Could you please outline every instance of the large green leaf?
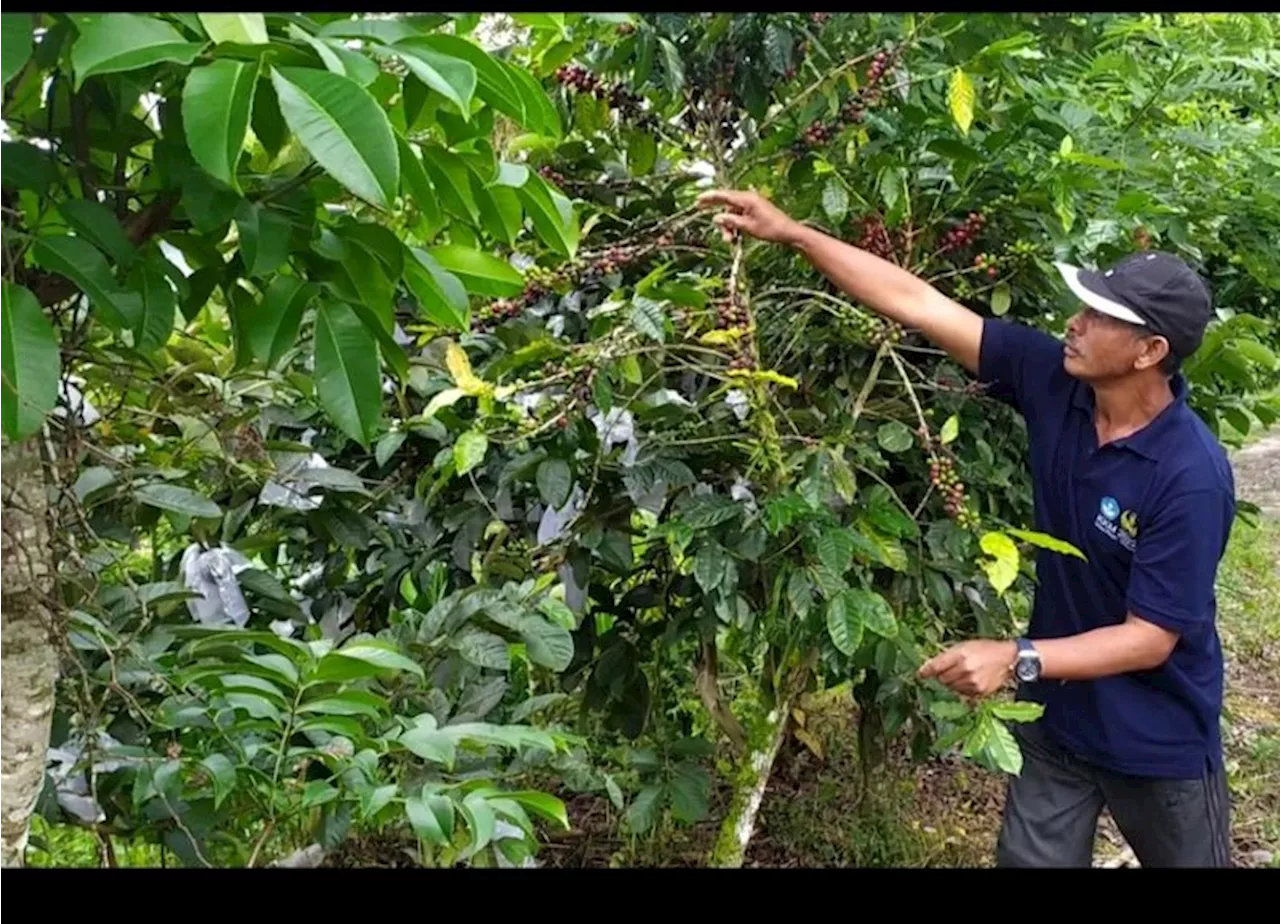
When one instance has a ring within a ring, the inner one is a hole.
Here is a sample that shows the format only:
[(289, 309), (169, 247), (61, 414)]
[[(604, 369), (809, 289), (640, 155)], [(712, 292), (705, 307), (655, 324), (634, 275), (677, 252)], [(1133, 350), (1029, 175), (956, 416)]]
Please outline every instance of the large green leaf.
[(218, 505), (192, 490), (178, 485), (159, 483), (149, 483), (136, 488), (135, 495), (138, 500), (150, 506), (196, 518), (216, 518), (222, 516), (222, 510)]
[(1087, 558), (1082, 551), (1072, 544), (1058, 538), (1042, 532), (1012, 528), (1008, 528), (1006, 532), (1031, 544), (1048, 550), (1076, 557), (1087, 561)]
[(375, 98), (350, 78), (324, 71), (296, 68), (275, 68), (272, 77), (282, 114), (303, 145), (322, 167), (353, 193), (380, 208), (387, 209), (394, 199), (400, 180), (399, 155), (393, 131), (385, 113)]
[(465, 474), (482, 463), (487, 453), (489, 444), (486, 436), (483, 432), (476, 430), (470, 430), (460, 435), (454, 447), (454, 455), (456, 468), (459, 474)]
[(93, 245), (82, 239), (67, 235), (53, 235), (35, 239), (32, 250), (37, 262), (46, 269), (64, 276), (69, 279), (88, 296), (94, 307), (102, 312), (104, 321), (117, 330), (130, 327), (129, 317), (137, 313), (128, 302), (128, 294), (118, 286), (104, 257)]
[(2, 285), (2, 307), (0, 311), (0, 354), (2, 358), (3, 433), (12, 443), (22, 440), (39, 430), (47, 413), (53, 408), (57, 400), (60, 360), (56, 332), (32, 293), (23, 287), (4, 281)]
[(446, 846), (449, 841), (441, 827), (438, 818), (424, 800), (418, 797), (410, 797), (405, 800), (406, 816), (415, 835), (424, 840), (437, 846)]
[(471, 41), (454, 35), (433, 34), (404, 39), (395, 44), (408, 47), (423, 47), (470, 63), (476, 71), (478, 96), (495, 109), (509, 116), (523, 126), (531, 128), (522, 95), (507, 68)]
[(470, 329), (470, 315), (469, 302), (465, 286), (459, 277), (445, 269), (430, 254), (418, 248), (411, 248), (411, 259), (405, 260), (404, 279), (418, 301), (426, 317), (434, 323), (443, 327), (464, 331)]
[(381, 393), (377, 342), (351, 308), (340, 302), (325, 300), (320, 303), (317, 312), (314, 353), (316, 392), (321, 406), (342, 431), (367, 449), (375, 433), (381, 414)]
[(31, 56), (33, 45), (33, 21), (30, 13), (1, 13), (0, 18), (0, 51), (2, 74), (2, 83), (6, 84), (21, 71)]
[(539, 616), (529, 616), (520, 623), (519, 631), (526, 644), (530, 660), (558, 672), (565, 670), (572, 660), (574, 653), (573, 637), (568, 630)]
[(414, 43), (406, 43), (382, 47), (379, 51), (396, 55), (418, 79), (453, 103), (466, 121), (470, 119), (472, 98), (476, 90), (477, 80), (476, 68), (467, 61), (438, 51), (426, 45)]
[(244, 274), (249, 277), (263, 277), (275, 272), (288, 258), (292, 225), (289, 215), (255, 203), (243, 202), (235, 218), (239, 238), (239, 244), (244, 266)]
[(126, 266), (136, 257), (136, 250), (113, 213), (97, 201), (82, 199), (72, 199), (58, 205), (58, 210), (78, 236), (91, 242), (119, 265)]
[(861, 622), (868, 629), (885, 638), (897, 637), (898, 629), (897, 621), (887, 600), (879, 593), (869, 590), (854, 588), (845, 592), (846, 606), (857, 611)]
[(275, 366), (290, 348), (295, 345), (302, 316), (307, 305), (319, 291), (319, 287), (312, 283), (305, 283), (295, 277), (278, 274), (268, 286), (258, 310), (249, 313), (240, 319), (244, 336), (247, 340), (250, 354), (270, 368)]
[(126, 13), (111, 13), (92, 18), (80, 26), (80, 34), (72, 48), (71, 61), (75, 76), (75, 89), (79, 89), (85, 80), (92, 75), (135, 70), (164, 61), (171, 61), (186, 65), (191, 63), (206, 44), (187, 42), (177, 30), (167, 23), (152, 17)]
[(210, 39), (216, 43), (265, 44), (269, 41), (264, 14), (260, 13), (200, 13), (197, 17)]
[(572, 473), (567, 462), (560, 458), (548, 458), (540, 464), (536, 472), (536, 484), (542, 500), (549, 506), (557, 509), (563, 506), (568, 499), (572, 485)]
[(224, 58), (191, 70), (184, 87), (182, 105), (183, 124), (188, 146), (197, 163), (213, 176), (237, 191), (236, 168), (249, 124), (259, 70), (258, 60), (250, 62)]
[(543, 88), (526, 69), (503, 64), (512, 82), (516, 87), (525, 109), (528, 127), (550, 137), (559, 138), (563, 131), (557, 111)]
[(131, 299), (137, 306), (136, 315), (131, 319), (135, 346), (141, 351), (148, 352), (164, 345), (173, 332), (176, 312), (176, 297), (165, 274), (153, 263), (139, 264), (130, 275), (129, 281), (133, 290)]
[(980, 560), (979, 564), (987, 574), (990, 581), (998, 593), (1002, 593), (1012, 585), (1018, 574), (1020, 558), (1017, 547), (1009, 536), (1000, 532), (987, 532), (980, 537), (980, 547), (992, 558)]
[(435, 188), (425, 169), (421, 160), (402, 136), (396, 135), (401, 168), (401, 193), (416, 206), (422, 218), (428, 227), (427, 233), (432, 233), (444, 224), (444, 218)]
[(436, 144), (424, 144), (422, 148), (422, 163), (440, 199), (440, 203), (445, 210), (458, 217), (468, 219), (473, 224), (477, 224), (481, 218), (471, 185), (471, 170), (459, 156)]
[(499, 298), (511, 297), (523, 291), (524, 285), (523, 275), (510, 264), (490, 254), (460, 245), (448, 244), (430, 248), (427, 252), (442, 267), (459, 278), (471, 293)]
[(861, 643), (864, 630), (863, 611), (850, 596), (850, 591), (845, 591), (835, 595), (830, 601), (827, 608), (827, 626), (829, 636), (839, 651), (847, 656), (853, 656)]
[(568, 199), (548, 185), (540, 176), (530, 175), (524, 184), (516, 190), (528, 213), (540, 238), (552, 249), (570, 258), (576, 255), (580, 233), (578, 223), (571, 204)]

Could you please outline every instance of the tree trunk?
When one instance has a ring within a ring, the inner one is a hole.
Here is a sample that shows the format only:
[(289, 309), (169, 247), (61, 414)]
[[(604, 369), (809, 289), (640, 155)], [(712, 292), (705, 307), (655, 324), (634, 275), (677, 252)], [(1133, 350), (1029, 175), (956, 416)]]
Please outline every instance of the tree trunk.
[(0, 546), (0, 792), (0, 866), (22, 866), (28, 837), (31, 814), (42, 789), (51, 730), (58, 659), (48, 633), (52, 617), (46, 604), (52, 593), (53, 573), (48, 531), (47, 499), (36, 441), (30, 439), (18, 445), (5, 444), (2, 452), (3, 522)]

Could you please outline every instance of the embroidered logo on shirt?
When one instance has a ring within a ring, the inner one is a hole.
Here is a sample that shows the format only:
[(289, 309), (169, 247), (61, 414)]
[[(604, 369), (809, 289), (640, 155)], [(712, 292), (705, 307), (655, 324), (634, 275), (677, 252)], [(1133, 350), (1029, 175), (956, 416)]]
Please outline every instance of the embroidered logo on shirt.
[[(1135, 549), (1138, 526), (1136, 513), (1132, 510), (1122, 510), (1120, 503), (1113, 496), (1104, 496), (1101, 501), (1099, 512), (1095, 519), (1095, 527), (1109, 538), (1119, 543), (1122, 547), (1131, 552)], [(1119, 518), (1119, 525), (1115, 522)]]

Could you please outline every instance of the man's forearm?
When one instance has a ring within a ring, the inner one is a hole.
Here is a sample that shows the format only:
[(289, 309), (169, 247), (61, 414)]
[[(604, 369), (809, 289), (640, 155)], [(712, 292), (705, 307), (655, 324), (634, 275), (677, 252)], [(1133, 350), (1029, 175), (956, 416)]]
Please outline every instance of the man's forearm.
[(893, 263), (840, 241), (813, 228), (798, 224), (788, 243), (804, 255), (811, 264), (843, 291), (868, 308), (904, 326), (918, 329), (933, 342), (944, 349), (971, 372), (976, 372), (982, 331), (982, 317), (948, 298), (927, 282)]
[(1147, 623), (1126, 622), (1121, 624), (1099, 628), (1069, 637), (1033, 640), (1033, 644), (1040, 654), (1042, 680), (1089, 680), (1136, 671), (1155, 669), (1167, 659), (1172, 648), (1171, 635)]

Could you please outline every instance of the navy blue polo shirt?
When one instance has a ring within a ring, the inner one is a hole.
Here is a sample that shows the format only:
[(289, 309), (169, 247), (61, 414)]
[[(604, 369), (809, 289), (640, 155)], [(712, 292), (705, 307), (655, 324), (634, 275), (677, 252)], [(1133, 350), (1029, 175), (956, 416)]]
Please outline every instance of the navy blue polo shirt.
[(1036, 529), (1073, 543), (1089, 560), (1042, 550), (1036, 554), (1037, 586), (1028, 635), (1029, 639), (1065, 637), (1124, 622), (1128, 612), (1179, 633), (1171, 658), (1157, 668), (1083, 682), (1050, 680), (1024, 686), (1018, 696), (1045, 704), (1041, 725), (1068, 751), (1106, 769), (1135, 776), (1192, 779), (1221, 766), (1220, 714), (1223, 694), (1223, 655), (1216, 627), (1215, 577), (1235, 513), (1233, 474), (1220, 444), (1186, 402), (1186, 384), (1180, 375), (1173, 380), (1175, 399), (1146, 428), (1099, 448), (1094, 423), (1093, 388), (1063, 370), (1063, 343), (1036, 329), (996, 319), (984, 320), (978, 378), (1025, 417), (1028, 428)]

